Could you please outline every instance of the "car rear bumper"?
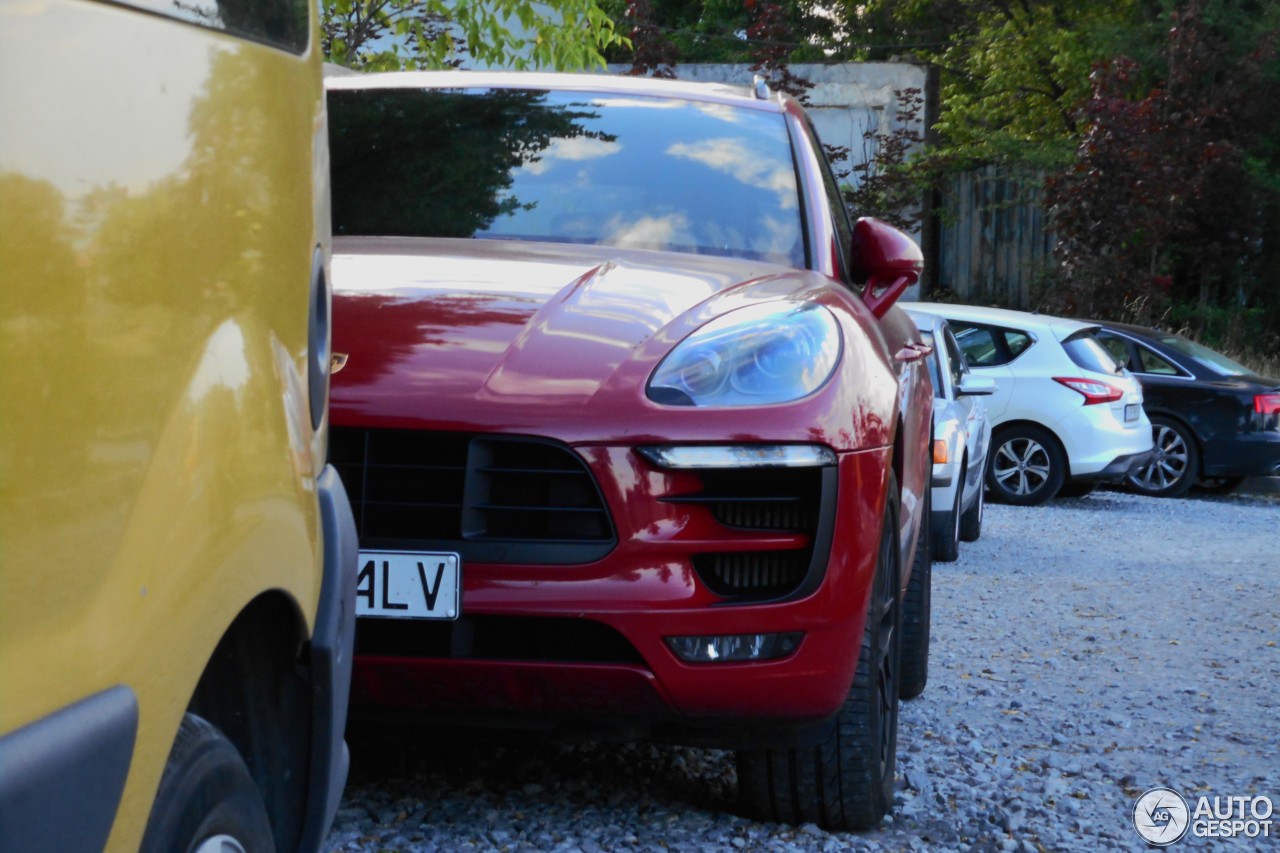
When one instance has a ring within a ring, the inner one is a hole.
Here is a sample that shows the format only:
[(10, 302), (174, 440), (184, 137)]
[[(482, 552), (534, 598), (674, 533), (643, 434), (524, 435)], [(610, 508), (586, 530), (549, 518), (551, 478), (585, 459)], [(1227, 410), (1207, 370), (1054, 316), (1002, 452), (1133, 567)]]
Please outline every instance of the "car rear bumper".
[(1075, 476), (1080, 480), (1104, 482), (1116, 482), (1124, 480), (1129, 474), (1134, 473), (1150, 462), (1155, 451), (1150, 450), (1138, 453), (1122, 455), (1114, 459), (1101, 470), (1095, 473)]
[[(359, 618), (351, 708), (356, 716), (390, 710), (491, 722), (504, 718), (516, 725), (529, 716), (637, 719), (652, 725), (696, 726), (716, 719), (798, 723), (826, 718), (841, 706), (852, 682), (875, 563), (887, 482), (888, 448), (840, 454), (835, 469), (833, 530), (825, 545), (822, 575), (793, 595), (752, 603), (711, 591), (693, 556), (731, 550), (751, 551), (781, 537), (728, 528), (705, 507), (682, 499), (699, 487), (688, 472), (663, 471), (649, 464), (630, 447), (577, 448), (598, 482), (617, 529), (617, 546), (604, 558), (586, 565), (463, 564), (462, 617), (453, 623)], [(796, 651), (777, 661), (690, 664), (678, 658), (665, 641), (670, 637), (789, 633), (804, 633)]]
[(1105, 481), (1121, 481), (1128, 473), (1149, 461), (1154, 448), (1150, 422), (1144, 414), (1136, 421), (1124, 423), (1110, 407), (1104, 405), (1082, 406), (1052, 427), (1062, 441), (1068, 457), (1071, 478)]
[(1219, 442), (1206, 446), (1203, 464), (1203, 474), (1212, 477), (1235, 477), (1280, 476), (1280, 431), (1261, 431), (1234, 436), (1232, 440)]

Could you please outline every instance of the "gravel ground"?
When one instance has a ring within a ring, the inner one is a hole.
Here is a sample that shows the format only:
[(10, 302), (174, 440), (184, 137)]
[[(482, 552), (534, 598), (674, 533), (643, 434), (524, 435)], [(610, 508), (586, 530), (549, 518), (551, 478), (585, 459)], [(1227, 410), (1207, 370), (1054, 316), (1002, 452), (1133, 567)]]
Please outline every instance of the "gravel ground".
[[(493, 742), (438, 735), (356, 752), (352, 779), (326, 847), (327, 851), (595, 851), (1068, 850), (1145, 850), (1129, 819), (1136, 796), (1164, 784), (1188, 797), (1268, 795), (1277, 808), (1272, 835), (1280, 835), (1280, 495), (1156, 500), (1113, 491), (1038, 508), (989, 507), (981, 541), (962, 546), (959, 562), (935, 565), (931, 681), (923, 697), (902, 706), (896, 817), (868, 834), (829, 834), (811, 825), (795, 827), (746, 821), (733, 811), (736, 782), (731, 753), (664, 746)], [(1280, 849), (1280, 839), (1201, 839), (1188, 836), (1177, 847), (1236, 851)]]

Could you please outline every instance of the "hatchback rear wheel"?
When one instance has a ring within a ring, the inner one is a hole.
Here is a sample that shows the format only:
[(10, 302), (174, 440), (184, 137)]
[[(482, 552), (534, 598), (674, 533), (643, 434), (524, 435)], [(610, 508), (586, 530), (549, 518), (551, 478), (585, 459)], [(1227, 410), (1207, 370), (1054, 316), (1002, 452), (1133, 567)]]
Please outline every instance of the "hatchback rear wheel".
[(1030, 424), (1017, 424), (1000, 431), (993, 443), (987, 470), (987, 483), (994, 499), (1004, 503), (1025, 506), (1042, 505), (1057, 495), (1066, 477), (1067, 460), (1057, 441), (1048, 431)]

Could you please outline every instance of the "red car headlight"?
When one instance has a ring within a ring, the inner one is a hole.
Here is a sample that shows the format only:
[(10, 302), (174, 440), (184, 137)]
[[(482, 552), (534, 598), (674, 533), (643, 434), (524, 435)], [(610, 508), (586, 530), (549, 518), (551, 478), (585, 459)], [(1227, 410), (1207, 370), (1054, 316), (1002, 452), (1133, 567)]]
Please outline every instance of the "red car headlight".
[(650, 400), (665, 405), (696, 406), (751, 406), (794, 401), (815, 392), (831, 377), (839, 360), (842, 343), (838, 324), (829, 310), (814, 303), (778, 302), (755, 305), (725, 313), (688, 336), (669, 353), (652, 375), (646, 391)]

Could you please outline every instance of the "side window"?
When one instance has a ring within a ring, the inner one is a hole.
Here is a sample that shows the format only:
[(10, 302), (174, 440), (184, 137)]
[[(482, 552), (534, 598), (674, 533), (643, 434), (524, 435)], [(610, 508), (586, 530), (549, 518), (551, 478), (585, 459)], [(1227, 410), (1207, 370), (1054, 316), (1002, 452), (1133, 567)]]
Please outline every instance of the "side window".
[(1005, 362), (1001, 354), (1001, 347), (992, 328), (951, 321), (956, 340), (969, 366), (996, 366)]
[(1025, 333), (1017, 330), (1005, 329), (1003, 331), (1005, 340), (1009, 353), (1010, 360), (1016, 357), (1029, 348), (1033, 341), (1031, 337)]
[(1180, 370), (1169, 361), (1146, 347), (1137, 347), (1140, 372), (1149, 374), (1177, 376), (1181, 374)]
[(921, 330), (920, 334), (923, 343), (933, 347), (933, 351), (928, 358), (927, 362), (934, 390), (934, 396), (938, 399), (945, 399), (945, 391), (939, 365), (941, 358), (936, 341), (930, 332)]
[(969, 367), (989, 367), (1007, 364), (1033, 345), (1035, 340), (1031, 335), (1021, 330), (967, 323), (953, 320), (948, 320)]
[(953, 387), (957, 387), (963, 379), (966, 370), (964, 357), (961, 353), (953, 333), (948, 329), (944, 334), (944, 341), (948, 355)]
[(1130, 366), (1130, 355), (1127, 341), (1109, 334), (1101, 333), (1095, 337), (1116, 361), (1119, 365)]
[(250, 40), (264, 43), (298, 53), (305, 51), (310, 37), (309, 0), (192, 0), (188, 2), (176, 2), (172, 0), (121, 0), (130, 6)]

